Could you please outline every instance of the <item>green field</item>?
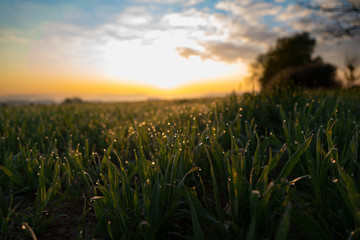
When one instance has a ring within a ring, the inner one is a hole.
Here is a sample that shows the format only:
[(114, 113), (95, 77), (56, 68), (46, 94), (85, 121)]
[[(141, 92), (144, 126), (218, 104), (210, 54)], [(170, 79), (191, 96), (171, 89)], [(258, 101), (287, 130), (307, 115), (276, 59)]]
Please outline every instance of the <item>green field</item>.
[(155, 101), (139, 103), (84, 103), (47, 106), (0, 106), (0, 207), (1, 239), (33, 238), (46, 239), (135, 239), (360, 239), (360, 157), (359, 152), (360, 96), (358, 91), (343, 90), (338, 92), (303, 92), (287, 89), (260, 94), (230, 95), (226, 98), (213, 99), (170, 101)]

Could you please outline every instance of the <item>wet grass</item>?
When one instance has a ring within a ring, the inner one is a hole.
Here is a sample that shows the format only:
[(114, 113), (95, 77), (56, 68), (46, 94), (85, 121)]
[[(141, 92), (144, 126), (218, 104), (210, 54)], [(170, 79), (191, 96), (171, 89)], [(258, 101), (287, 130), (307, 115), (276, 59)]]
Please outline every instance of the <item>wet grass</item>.
[(71, 231), (73, 239), (285, 239), (360, 239), (360, 171), (359, 156), (360, 94), (354, 91), (326, 92), (302, 92), (286, 89), (256, 95), (248, 94), (241, 96), (231, 95), (222, 99), (104, 104), (90, 103), (44, 106), (0, 107), (0, 211), (1, 239), (32, 238), (48, 238), (59, 239)]

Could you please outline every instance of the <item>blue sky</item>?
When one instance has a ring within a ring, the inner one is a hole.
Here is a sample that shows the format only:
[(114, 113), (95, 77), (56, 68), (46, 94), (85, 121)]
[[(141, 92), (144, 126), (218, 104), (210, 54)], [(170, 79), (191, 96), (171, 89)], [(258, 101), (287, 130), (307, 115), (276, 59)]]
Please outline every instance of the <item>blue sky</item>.
[[(139, 6), (151, 9), (152, 13), (160, 15), (170, 12), (180, 12), (190, 8), (212, 12), (218, 12), (226, 14), (227, 12), (215, 7), (218, 2), (222, 2), (218, 0), (209, 0), (205, 1), (197, 0), (76, 0), (78, 1), (64, 0), (2, 0), (0, 3), (0, 24), (2, 28), (12, 27), (17, 28), (31, 27), (45, 22), (58, 21), (88, 26), (95, 26), (105, 22), (115, 15), (123, 11), (130, 6)], [(285, 1), (275, 1), (268, 0), (264, 1), (252, 1), (255, 2), (261, 2), (285, 6), (289, 4)]]
[[(311, 11), (296, 4), (298, 0), (142, 0), (20, 0), (0, 0), (0, 70), (8, 74), (0, 77), (0, 83), (16, 77), (19, 71), (26, 72), (29, 80), (38, 77), (48, 77), (52, 74), (60, 74), (63, 78), (83, 75), (101, 78), (116, 82), (151, 85), (168, 89), (196, 82), (224, 79), (241, 79), (247, 75), (247, 65), (253, 61), (257, 55), (264, 52), (275, 43), (277, 38), (287, 36), (295, 32), (310, 31), (314, 37), (321, 37), (317, 33), (319, 26), (316, 21), (302, 22), (301, 19), (311, 16)], [(351, 40), (323, 42), (319, 39), (316, 53), (322, 55), (324, 59), (341, 67), (345, 54), (360, 48), (357, 40)]]

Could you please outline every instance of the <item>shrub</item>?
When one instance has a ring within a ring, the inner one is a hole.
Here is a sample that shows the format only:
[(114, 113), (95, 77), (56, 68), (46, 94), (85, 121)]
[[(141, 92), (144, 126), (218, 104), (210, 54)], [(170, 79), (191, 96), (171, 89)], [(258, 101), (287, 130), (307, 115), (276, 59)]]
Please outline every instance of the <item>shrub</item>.
[(312, 64), (308, 64), (304, 66), (296, 67), (290, 67), (285, 69), (281, 71), (277, 74), (271, 79), (269, 87), (273, 88), (274, 87), (286, 85), (291, 85), (306, 88), (336, 88), (341, 86), (340, 82), (337, 81), (336, 76), (336, 67), (330, 64), (322, 63), (314, 63)]

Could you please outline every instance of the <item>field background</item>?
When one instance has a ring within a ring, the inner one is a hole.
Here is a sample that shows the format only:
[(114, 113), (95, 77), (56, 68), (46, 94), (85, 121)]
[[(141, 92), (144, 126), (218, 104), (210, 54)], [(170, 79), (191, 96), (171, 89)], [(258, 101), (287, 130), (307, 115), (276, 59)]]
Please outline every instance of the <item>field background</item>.
[(153, 101), (134, 103), (82, 103), (44, 106), (40, 105), (12, 107), (0, 106), (0, 207), (1, 239), (31, 238), (48, 239), (262, 239), (360, 239), (360, 174), (359, 153), (360, 97), (358, 90), (302, 92), (291, 89), (283, 89), (260, 94), (230, 95), (225, 98), (169, 101)]

